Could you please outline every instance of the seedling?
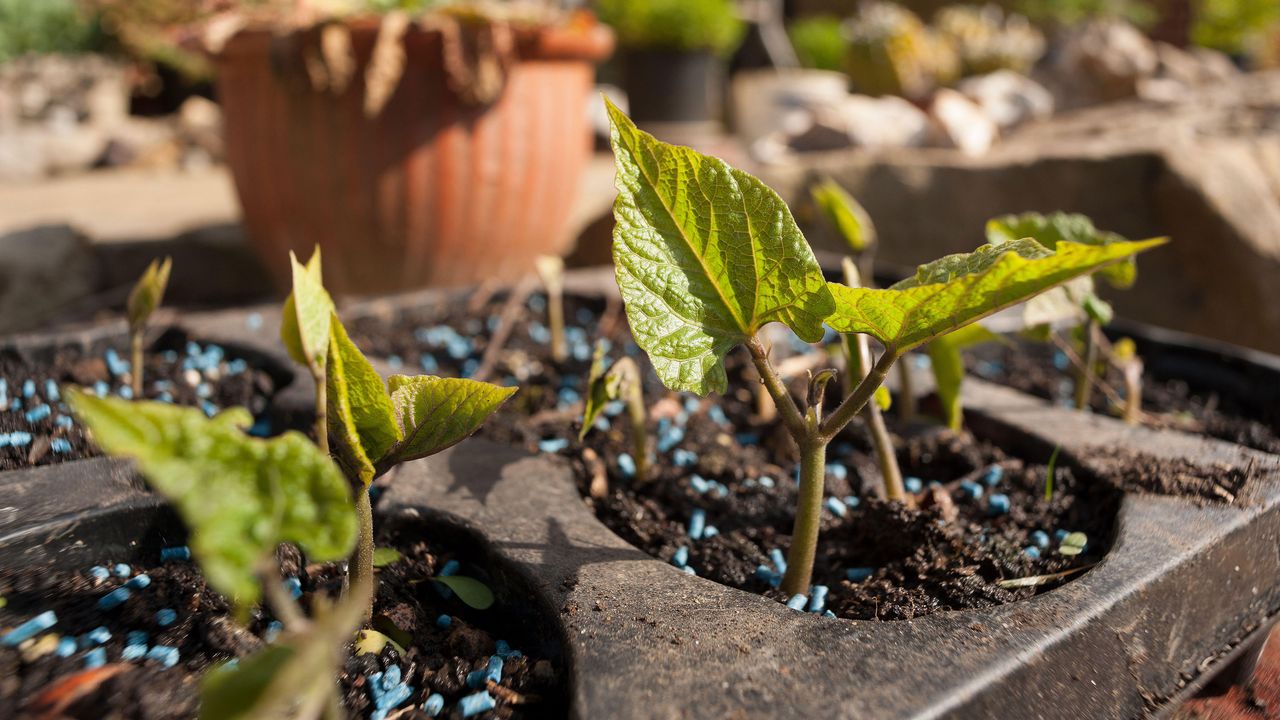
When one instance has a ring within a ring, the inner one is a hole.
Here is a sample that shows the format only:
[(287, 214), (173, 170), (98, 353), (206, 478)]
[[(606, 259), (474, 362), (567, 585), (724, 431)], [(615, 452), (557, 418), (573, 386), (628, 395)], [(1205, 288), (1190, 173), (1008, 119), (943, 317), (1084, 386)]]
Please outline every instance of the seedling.
[(334, 458), (355, 491), (355, 505), (359, 531), (356, 547), (349, 564), (349, 582), (353, 585), (372, 579), (374, 549), (371, 501), (367, 490), (373, 481), (400, 463), (433, 455), (468, 437), (517, 390), (472, 380), (419, 376), (392, 375), (385, 384), (371, 364), (348, 337), (320, 280), (319, 248), (305, 267), (293, 260), (295, 289), (285, 304), (282, 338), (294, 359), (308, 366), (317, 382), (317, 438), (327, 450), (331, 439)]
[(647, 478), (648, 464), (648, 442), (646, 424), (646, 409), (643, 396), (642, 379), (639, 368), (631, 358), (623, 356), (605, 370), (604, 344), (597, 344), (589, 377), (589, 385), (579, 439), (584, 438), (607, 403), (622, 399), (627, 410), (633, 447), (636, 480), (642, 482)]
[[(855, 288), (825, 281), (812, 252), (782, 199), (756, 178), (691, 149), (665, 144), (638, 130), (626, 115), (608, 102), (619, 193), (615, 204), (614, 257), (617, 279), (635, 340), (648, 354), (660, 379), (672, 390), (704, 394), (726, 390), (725, 355), (739, 345), (745, 346), (783, 421), (800, 450), (800, 496), (782, 590), (790, 596), (809, 590), (823, 500), (826, 447), (869, 402), (899, 357), (919, 345), (1063, 283), (1166, 242), (1162, 239), (1094, 246), (1062, 241), (1054, 252), (1032, 239), (981, 247), (973, 253), (948, 256), (920, 267), (915, 276), (887, 289)], [(758, 331), (770, 322), (781, 322), (808, 343), (821, 341), (825, 323), (841, 334), (871, 334), (886, 348), (869, 372), (828, 416), (821, 403), (833, 371), (814, 373), (802, 410), (773, 368)], [(903, 500), (903, 493), (893, 492), (890, 499)]]
[(1055, 483), (1056, 462), (1061, 448), (1060, 444), (1054, 448), (1050, 456), (1047, 466), (1043, 497), (1046, 503), (1052, 500)]
[(936, 390), (943, 411), (944, 421), (950, 429), (959, 431), (963, 424), (963, 412), (961, 400), (961, 390), (965, 373), (962, 349), (989, 342), (1005, 342), (1004, 338), (976, 322), (954, 332), (945, 334), (931, 341), (926, 348), (935, 382)]
[(551, 335), (551, 351), (553, 359), (557, 362), (564, 362), (569, 355), (565, 335), (565, 327), (563, 303), (563, 284), (564, 262), (560, 257), (548, 255), (539, 255), (535, 261), (535, 267), (543, 283), (547, 296), (548, 325)]
[(129, 324), (131, 367), (130, 379), (133, 397), (142, 397), (143, 387), (143, 341), (147, 322), (154, 311), (161, 304), (170, 275), (171, 259), (167, 257), (163, 261), (153, 260), (130, 293), (127, 303), (127, 312)]
[[(1100, 327), (1109, 323), (1114, 313), (1110, 305), (1096, 295), (1093, 276), (1084, 276), (1066, 285), (1049, 298), (1054, 308), (1044, 321), (1073, 317), (1078, 322), (1084, 350), (1077, 372), (1074, 399), (1075, 408), (1084, 410), (1089, 407), (1092, 387), (1096, 378), (1100, 344), (1105, 342)], [(1035, 212), (992, 219), (987, 224), (986, 232), (989, 243), (996, 245), (1027, 237), (1032, 237), (1051, 250), (1064, 241), (1088, 245), (1103, 246), (1127, 242), (1118, 234), (1097, 229), (1088, 217), (1077, 214), (1056, 213), (1046, 216)], [(1131, 257), (1097, 272), (1112, 286), (1119, 289), (1131, 288), (1137, 277), (1136, 259)]]

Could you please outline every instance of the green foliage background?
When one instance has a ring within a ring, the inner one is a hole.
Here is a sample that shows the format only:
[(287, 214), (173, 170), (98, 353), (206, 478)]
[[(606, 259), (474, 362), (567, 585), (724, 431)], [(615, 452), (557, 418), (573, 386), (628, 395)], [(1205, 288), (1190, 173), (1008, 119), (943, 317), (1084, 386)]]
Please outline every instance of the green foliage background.
[(744, 25), (738, 17), (733, 3), (729, 0), (597, 0), (595, 7), (600, 19), (614, 28), (620, 45), (627, 48), (680, 50), (687, 51), (708, 50), (724, 55), (736, 48), (742, 37)]

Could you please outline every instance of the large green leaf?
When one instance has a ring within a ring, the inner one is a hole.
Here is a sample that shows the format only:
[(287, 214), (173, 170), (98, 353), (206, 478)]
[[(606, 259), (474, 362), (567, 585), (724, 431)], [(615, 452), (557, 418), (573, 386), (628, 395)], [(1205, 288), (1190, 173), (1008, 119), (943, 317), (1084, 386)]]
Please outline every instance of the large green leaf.
[(962, 349), (987, 342), (1002, 342), (1003, 338), (978, 323), (973, 323), (950, 333), (940, 336), (929, 342), (926, 349), (930, 359), (938, 396), (942, 406), (947, 426), (954, 430), (960, 430), (963, 420), (960, 394), (964, 376)]
[(466, 379), (393, 375), (388, 380), (391, 399), (404, 439), (390, 450), (389, 456), (396, 463), (433, 455), (453, 445), (474, 433), (517, 389)]
[(386, 387), (378, 373), (350, 339), (336, 314), (331, 315), (326, 383), (327, 416), (330, 436), (335, 441), (332, 450), (350, 477), (359, 479), (366, 486), (373, 481), (375, 473), (374, 462), (388, 452), (402, 437)]
[(818, 208), (836, 228), (854, 254), (862, 253), (875, 243), (876, 234), (874, 226), (867, 211), (847, 192), (838, 184), (829, 178), (811, 187), (811, 195)]
[(288, 628), (280, 640), (231, 666), (224, 665), (210, 670), (201, 681), (200, 720), (272, 720), (287, 717), (297, 720), (320, 717), (326, 706), (338, 708), (338, 677), (344, 658), (345, 644), (361, 624), (372, 596), (372, 584), (366, 583), (356, 587), (334, 608), (318, 602), (317, 617), (303, 628)]
[[(986, 233), (989, 244), (999, 244), (1031, 237), (1052, 251), (1059, 242), (1071, 242), (1087, 245), (1104, 245), (1127, 241), (1124, 237), (1114, 233), (1097, 229), (1086, 215), (1057, 212), (1047, 215), (1031, 212), (1018, 215), (1008, 215), (989, 220), (986, 227)], [(1129, 288), (1135, 283), (1137, 270), (1135, 258), (1131, 256), (1100, 270), (1100, 274), (1115, 288)], [(1085, 293), (1078, 293), (1079, 297), (1083, 297)]]
[(972, 253), (951, 255), (920, 267), (915, 276), (886, 289), (851, 288), (831, 283), (838, 309), (826, 322), (840, 333), (866, 333), (875, 336), (888, 348), (901, 352), (1032, 297), (1052, 287), (1167, 242), (1163, 239), (1095, 245), (1060, 242), (1055, 253), (1029, 238), (996, 245), (984, 245)]
[(154, 260), (150, 263), (142, 276), (131, 291), (127, 303), (127, 315), (130, 326), (135, 330), (142, 327), (157, 307), (161, 304), (169, 279), (171, 267), (171, 259), (167, 257), (162, 261)]
[(329, 341), (330, 317), (334, 310), (334, 305), (322, 282), (321, 254), (318, 245), (305, 267), (299, 263), (295, 255), (290, 251), (293, 288), (284, 305), (281, 329), (281, 338), (291, 357), (300, 364), (315, 368), (323, 363), (328, 349)]
[(669, 388), (703, 394), (726, 389), (724, 355), (769, 322), (782, 322), (807, 342), (818, 342), (823, 336), (822, 322), (834, 306), (812, 252), (783, 201), (759, 180), (720, 161), (689, 149), (662, 143), (639, 129), (610, 102), (611, 136), (617, 170), (613, 253), (617, 278), (634, 338), (649, 355), (657, 374)]
[(93, 434), (94, 442), (109, 454), (133, 457), (150, 485), (173, 503), (191, 532), (190, 545), (210, 585), (244, 607), (259, 600), (260, 588), (255, 578), (259, 562), (283, 542), (298, 543), (312, 561), (337, 560), (348, 556), (356, 540), (356, 520), (348, 484), (334, 463), (303, 435), (292, 431), (270, 440), (251, 438), (241, 431), (252, 420), (244, 409), (227, 411), (209, 420), (200, 410), (156, 402), (133, 402), (96, 396), (70, 389), (65, 395), (77, 415)]

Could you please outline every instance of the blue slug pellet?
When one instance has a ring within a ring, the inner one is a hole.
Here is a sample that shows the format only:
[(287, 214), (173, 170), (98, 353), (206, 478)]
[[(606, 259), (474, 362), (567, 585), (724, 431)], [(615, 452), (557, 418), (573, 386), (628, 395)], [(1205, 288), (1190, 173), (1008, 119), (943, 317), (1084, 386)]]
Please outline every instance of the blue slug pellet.
[(718, 528), (714, 526), (709, 525), (704, 528), (703, 534), (703, 538), (708, 539), (715, 536), (719, 534)]
[(1047, 549), (1050, 545), (1050, 540), (1049, 535), (1042, 530), (1037, 530), (1032, 533), (1030, 538), (1033, 544), (1041, 549)]
[(146, 656), (148, 649), (145, 644), (132, 644), (124, 647), (121, 653), (121, 659), (127, 662), (141, 659)]
[(104, 626), (100, 626), (81, 636), (81, 647), (88, 647), (92, 645), (100, 645), (106, 643), (111, 637), (110, 631)]
[(113, 573), (116, 577), (123, 578), (127, 577), (132, 573), (132, 569), (128, 564), (118, 563), (112, 569)]
[(983, 476), (983, 480), (987, 486), (992, 487), (996, 486), (1003, 479), (1004, 469), (1000, 465), (995, 465), (988, 468)]
[(57, 623), (57, 615), (51, 610), (39, 614), (16, 627), (0, 638), (0, 645), (7, 647), (15, 647), (23, 642), (48, 629)]
[(72, 447), (69, 441), (64, 438), (55, 438), (50, 442), (50, 447), (53, 452), (59, 454), (66, 454), (72, 452)]
[(460, 563), (456, 560), (452, 559), (447, 561), (437, 574), (440, 576), (450, 576), (455, 574), (460, 568)]
[(1054, 533), (1054, 539), (1059, 542), (1065, 539), (1069, 533), (1066, 529), (1057, 529)]
[(8, 444), (14, 447), (24, 447), (30, 445), (34, 437), (30, 433), (22, 431), (15, 431), (8, 434)]
[(960, 489), (969, 499), (980, 499), (984, 493), (983, 487), (975, 482), (970, 481), (967, 481), (960, 483)]
[(155, 615), (155, 622), (162, 627), (167, 627), (171, 625), (176, 621), (177, 617), (176, 611), (170, 608), (164, 608), (157, 611)]
[(273, 620), (268, 623), (263, 634), (263, 639), (268, 643), (273, 642), (283, 629), (283, 623), (278, 620)]
[(46, 419), (51, 415), (52, 411), (51, 407), (45, 402), (26, 411), (25, 418), (28, 423), (34, 423)]
[(629, 453), (621, 453), (618, 457), (618, 464), (620, 472), (626, 477), (634, 477), (636, 472), (636, 466), (635, 461)]
[(786, 604), (788, 608), (799, 611), (804, 609), (808, 599), (802, 594), (795, 594), (790, 597)]
[(451, 627), (452, 623), (452, 617), (446, 614), (442, 614), (437, 617), (435, 624), (439, 629), (447, 629)]
[(1008, 496), (1002, 493), (994, 493), (988, 499), (987, 511), (990, 516), (997, 516), (1007, 514), (1010, 509), (1010, 500)]
[(58, 402), (60, 399), (60, 392), (57, 383), (52, 379), (47, 379), (45, 385), (45, 399), (49, 402)]
[(139, 590), (144, 589), (151, 584), (151, 579), (148, 574), (143, 573), (132, 578), (125, 583), (125, 587), (132, 589)]
[(161, 563), (185, 561), (190, 560), (191, 556), (190, 548), (185, 545), (162, 548), (160, 556)]
[(771, 488), (775, 487), (775, 481), (772, 477), (768, 476), (761, 476), (758, 480), (759, 484), (763, 487), (767, 488)]
[(501, 682), (504, 662), (502, 657), (495, 655), (489, 658), (487, 666), (486, 679), (492, 682), (497, 683)]
[(855, 496), (846, 496), (843, 500), (843, 502), (848, 508), (853, 509), (857, 508), (860, 504), (861, 501), (859, 497)]
[(826, 597), (829, 591), (828, 587), (824, 585), (815, 585), (811, 588), (811, 592), (807, 609), (810, 613), (821, 613), (825, 608), (825, 603)]
[(712, 488), (712, 483), (707, 480), (698, 474), (695, 473), (690, 475), (690, 484), (693, 490), (700, 494), (704, 494)]
[(1034, 546), (1028, 546), (1024, 548), (1023, 552), (1028, 558), (1035, 559), (1039, 559), (1041, 556), (1040, 548)]
[(36, 391), (35, 381), (29, 378), (24, 381), (22, 387), (22, 396), (25, 398), (30, 398), (34, 396)]
[(104, 666), (107, 660), (106, 652), (105, 648), (98, 647), (89, 651), (86, 655), (84, 661), (84, 667), (87, 669), (95, 669)]
[(283, 583), (286, 590), (295, 599), (301, 597), (302, 593), (301, 581), (296, 577), (289, 577), (284, 579)]
[(69, 637), (62, 637), (55, 649), (55, 655), (61, 658), (71, 657), (77, 650), (77, 642), (75, 638)]
[(785, 574), (787, 569), (787, 563), (783, 554), (780, 549), (774, 548), (769, 551), (769, 556), (774, 566), (775, 571), (780, 574)]
[(856, 568), (850, 568), (846, 570), (846, 578), (852, 582), (859, 582), (868, 578), (874, 573), (874, 569), (867, 567), (860, 567)]
[(561, 438), (542, 439), (538, 444), (539, 450), (544, 453), (552, 454), (557, 453), (567, 448), (571, 442), (567, 439)]
[(696, 452), (681, 448), (675, 448), (672, 455), (673, 463), (678, 467), (686, 468), (694, 466), (697, 462), (698, 456)]
[(125, 587), (121, 587), (113, 590), (99, 599), (97, 605), (100, 610), (111, 610), (118, 607), (128, 600), (131, 594), (129, 589)]
[(437, 717), (444, 707), (445, 701), (442, 695), (438, 693), (432, 693), (427, 699), (422, 706), (422, 711), (430, 717)]
[(826, 465), (826, 473), (839, 480), (845, 480), (848, 475), (847, 467), (841, 463), (830, 463)]
[(837, 498), (833, 497), (828, 497), (825, 501), (825, 506), (832, 514), (842, 518), (846, 515), (847, 510), (845, 504)]
[(691, 539), (696, 540), (702, 539), (705, 529), (706, 514), (704, 509), (694, 509), (691, 514), (688, 529), (688, 534)]
[(914, 494), (919, 493), (923, 490), (923, 482), (919, 477), (910, 476), (904, 479), (904, 487), (906, 491)]
[(496, 705), (495, 699), (486, 691), (482, 691), (471, 695), (463, 697), (458, 703), (458, 707), (461, 713), (462, 717), (466, 718), (493, 709)]
[(675, 566), (683, 568), (687, 565), (688, 560), (689, 550), (687, 546), (681, 546), (673, 554), (671, 561)]
[(89, 571), (90, 576), (99, 581), (109, 579), (110, 574), (107, 568), (102, 566), (92, 566)]
[(164, 668), (169, 668), (175, 666), (178, 662), (180, 657), (179, 650), (174, 647), (162, 645), (155, 645), (146, 654), (146, 659), (157, 662)]

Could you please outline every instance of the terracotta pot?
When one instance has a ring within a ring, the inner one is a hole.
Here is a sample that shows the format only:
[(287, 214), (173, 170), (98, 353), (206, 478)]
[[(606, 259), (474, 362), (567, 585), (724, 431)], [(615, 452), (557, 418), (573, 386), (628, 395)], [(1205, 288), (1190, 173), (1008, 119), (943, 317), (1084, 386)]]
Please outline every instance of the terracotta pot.
[(486, 279), (511, 279), (528, 272), (536, 255), (564, 251), (564, 229), (592, 143), (586, 106), (596, 63), (612, 52), (613, 34), (593, 20), (579, 20), (567, 26), (506, 30), (495, 62), (505, 68), (505, 83), (490, 84), (492, 100), (477, 99), (460, 76), (477, 68), (475, 48), (497, 37), (493, 28), (455, 30), (411, 24), (402, 41), (405, 57), (403, 76), (380, 112), (371, 117), (365, 110), (365, 76), (378, 34), (378, 22), (353, 20), (345, 24), (355, 68), (342, 91), (316, 86), (307, 70), (321, 55), (319, 29), (282, 34), (248, 29), (234, 36), (217, 56), (219, 97), (224, 110), (227, 152), (251, 240), (282, 287), (289, 282), (288, 250), (306, 257), (317, 242), (323, 249), (326, 281), (336, 293), (365, 294), (420, 287), (470, 284)]

